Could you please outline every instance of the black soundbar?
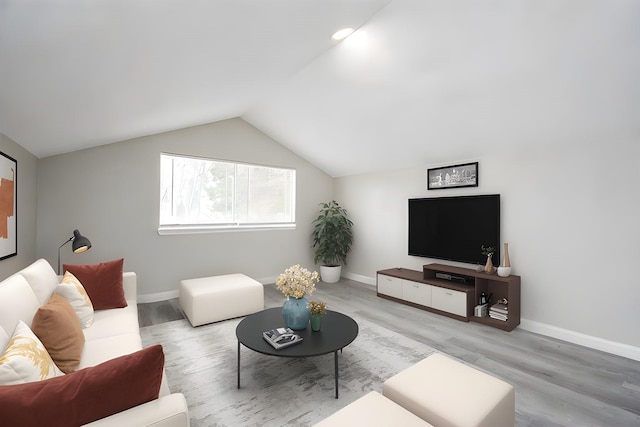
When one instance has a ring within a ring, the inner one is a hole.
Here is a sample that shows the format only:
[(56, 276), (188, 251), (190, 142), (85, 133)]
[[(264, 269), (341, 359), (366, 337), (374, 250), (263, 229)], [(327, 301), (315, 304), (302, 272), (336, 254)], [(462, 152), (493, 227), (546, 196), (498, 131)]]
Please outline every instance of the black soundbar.
[(468, 279), (466, 278), (467, 277), (448, 274), (446, 273), (436, 272), (435, 277), (439, 279), (450, 281), (453, 281), (462, 283), (466, 283)]

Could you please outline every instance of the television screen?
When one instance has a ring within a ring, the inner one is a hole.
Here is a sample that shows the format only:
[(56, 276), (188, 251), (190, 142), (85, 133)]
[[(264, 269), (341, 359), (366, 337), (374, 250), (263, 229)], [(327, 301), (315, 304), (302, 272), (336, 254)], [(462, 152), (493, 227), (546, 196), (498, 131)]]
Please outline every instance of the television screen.
[(496, 248), (492, 260), (495, 266), (499, 265), (500, 257), (500, 194), (487, 195), (409, 199), (408, 210), (408, 254), (410, 255), (482, 265), (486, 264), (486, 256), (482, 256), (482, 246)]

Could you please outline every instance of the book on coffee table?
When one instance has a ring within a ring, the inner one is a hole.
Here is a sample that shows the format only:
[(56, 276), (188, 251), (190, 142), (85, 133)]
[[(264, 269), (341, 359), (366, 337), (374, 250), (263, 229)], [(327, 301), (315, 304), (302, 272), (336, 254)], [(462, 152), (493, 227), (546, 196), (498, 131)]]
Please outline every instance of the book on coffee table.
[(276, 349), (287, 347), (293, 345), (302, 341), (302, 338), (289, 328), (283, 328), (278, 328), (263, 332), (264, 339)]

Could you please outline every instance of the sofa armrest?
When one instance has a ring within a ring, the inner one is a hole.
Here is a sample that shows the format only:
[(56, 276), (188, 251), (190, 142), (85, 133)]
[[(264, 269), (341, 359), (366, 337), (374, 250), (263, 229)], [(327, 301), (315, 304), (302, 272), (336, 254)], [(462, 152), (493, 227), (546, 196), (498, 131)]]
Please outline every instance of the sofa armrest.
[(178, 393), (174, 393), (121, 412), (85, 425), (85, 427), (119, 427), (123, 426), (184, 427), (189, 427), (190, 423), (186, 401), (183, 395)]
[(137, 277), (135, 272), (123, 272), (123, 287), (126, 301), (137, 301)]

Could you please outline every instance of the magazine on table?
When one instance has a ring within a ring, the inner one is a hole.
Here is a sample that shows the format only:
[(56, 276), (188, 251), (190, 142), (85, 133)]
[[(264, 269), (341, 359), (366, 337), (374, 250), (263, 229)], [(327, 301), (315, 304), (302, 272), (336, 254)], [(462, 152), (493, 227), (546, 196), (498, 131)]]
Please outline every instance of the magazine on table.
[(284, 348), (302, 341), (302, 337), (298, 335), (291, 329), (282, 327), (263, 332), (264, 339), (276, 349)]

